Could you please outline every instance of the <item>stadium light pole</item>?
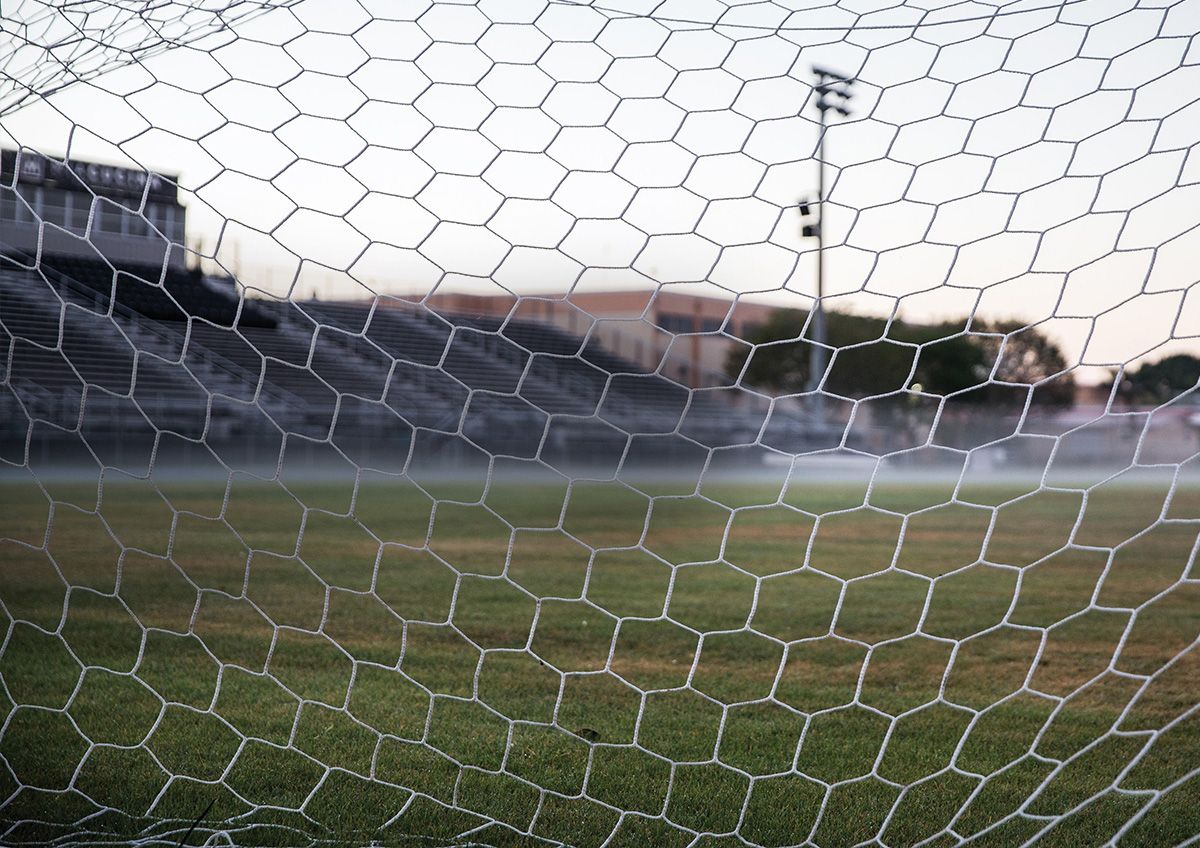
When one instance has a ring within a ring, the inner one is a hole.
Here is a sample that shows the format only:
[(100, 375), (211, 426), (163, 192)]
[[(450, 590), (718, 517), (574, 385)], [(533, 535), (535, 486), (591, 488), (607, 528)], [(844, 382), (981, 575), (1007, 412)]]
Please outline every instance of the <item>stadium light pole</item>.
[[(802, 225), (802, 236), (806, 238), (816, 237), (817, 243), (816, 296), (812, 312), (812, 340), (809, 364), (809, 390), (812, 394), (815, 421), (820, 425), (824, 425), (824, 403), (818, 389), (827, 365), (825, 344), (827, 340), (823, 303), (824, 289), (824, 203), (826, 199), (824, 146), (829, 112), (833, 111), (844, 117), (851, 115), (848, 104), (853, 95), (851, 90), (855, 80), (839, 73), (815, 65), (811, 68), (815, 78), (814, 91), (819, 119), (819, 133), (816, 151), (817, 169), (817, 196), (815, 220)], [(807, 201), (801, 201), (799, 209), (802, 219), (813, 218), (813, 209)]]

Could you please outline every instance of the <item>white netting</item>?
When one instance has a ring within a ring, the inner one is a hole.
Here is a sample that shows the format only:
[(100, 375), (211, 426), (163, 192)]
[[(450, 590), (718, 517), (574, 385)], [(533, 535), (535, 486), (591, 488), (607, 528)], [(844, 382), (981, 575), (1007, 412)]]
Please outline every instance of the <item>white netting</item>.
[(638, 845), (1180, 845), (1200, 839), (1197, 522), (1197, 252), (1200, 248), (1200, 2), (801, 4), (782, 2), (452, 2), (19, 0), (0, 14), (0, 603), (3, 609), (0, 842), (31, 843)]

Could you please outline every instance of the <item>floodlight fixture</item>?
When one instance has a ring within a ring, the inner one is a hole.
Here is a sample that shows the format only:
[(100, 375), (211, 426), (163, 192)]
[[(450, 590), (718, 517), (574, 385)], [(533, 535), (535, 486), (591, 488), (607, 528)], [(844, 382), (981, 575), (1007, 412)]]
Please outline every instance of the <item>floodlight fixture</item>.
[(819, 77), (842, 82), (848, 85), (853, 85), (856, 80), (836, 71), (814, 64), (812, 67), (812, 72)]

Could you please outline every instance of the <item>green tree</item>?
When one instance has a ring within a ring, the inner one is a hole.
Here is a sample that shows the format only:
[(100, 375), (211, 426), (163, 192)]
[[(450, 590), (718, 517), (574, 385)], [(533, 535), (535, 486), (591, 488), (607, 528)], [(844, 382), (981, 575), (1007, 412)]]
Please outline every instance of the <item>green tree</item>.
[(985, 384), (990, 374), (993, 358), (978, 338), (961, 332), (962, 322), (933, 325), (906, 325), (895, 332), (908, 335), (910, 340), (923, 345), (920, 352), (913, 382), (920, 385), (924, 391), (945, 395)]
[[(851, 396), (861, 396), (895, 390), (901, 387), (911, 371), (914, 349), (882, 338), (887, 325), (885, 319), (832, 312), (825, 315), (828, 347), (837, 348), (837, 357), (830, 355), (831, 369), (826, 385), (830, 391)], [(740, 346), (731, 352), (727, 365), (728, 372), (735, 375), (746, 365), (745, 383), (786, 393), (804, 392), (808, 386), (811, 343), (802, 336), (809, 313), (797, 310), (777, 310), (749, 341), (758, 346), (751, 352)]]
[(1074, 377), (1067, 369), (1066, 358), (1059, 346), (1035, 326), (1027, 326), (1021, 322), (1010, 320), (979, 324), (979, 331), (996, 335), (984, 336), (983, 344), (991, 353), (992, 359), (999, 357), (995, 379), (1002, 382), (1037, 386), (1034, 395), (1034, 403), (1049, 406), (1069, 406), (1074, 400)]
[(1145, 363), (1127, 376), (1123, 391), (1132, 401), (1153, 403), (1164, 403), (1197, 386), (1200, 381), (1200, 358), (1187, 354), (1174, 354), (1153, 363)]
[[(1062, 352), (1054, 342), (1037, 330), (1012, 322), (976, 325), (970, 334), (962, 332), (964, 321), (928, 324), (893, 321), (889, 327), (885, 319), (832, 312), (826, 315), (828, 345), (836, 350), (825, 385), (829, 392), (857, 398), (900, 390), (919, 384), (924, 392), (946, 395), (980, 386), (980, 390), (969, 394), (970, 401), (1011, 402), (1012, 392), (994, 391), (986, 385), (998, 356), (1001, 360), (995, 376), (999, 380), (1032, 385), (1049, 379), (1034, 396), (1038, 403), (1069, 403), (1074, 388)], [(737, 376), (745, 368), (744, 380), (747, 384), (784, 393), (804, 392), (808, 386), (811, 343), (802, 336), (809, 313), (797, 310), (777, 310), (750, 340), (756, 347), (751, 351), (741, 345), (731, 351), (726, 366), (729, 373)]]

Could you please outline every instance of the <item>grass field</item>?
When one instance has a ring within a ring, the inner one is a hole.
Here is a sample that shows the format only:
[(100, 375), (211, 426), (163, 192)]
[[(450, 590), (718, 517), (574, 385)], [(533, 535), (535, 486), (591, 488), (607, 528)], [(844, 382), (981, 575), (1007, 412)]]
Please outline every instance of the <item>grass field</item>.
[(192, 845), (227, 827), (236, 845), (301, 844), (320, 838), (351, 844), (447, 844), (619, 846), (921, 844), (1015, 845), (1038, 836), (1042, 846), (1101, 845), (1138, 814), (1122, 845), (1174, 845), (1200, 834), (1200, 695), (1200, 575), (1190, 564), (1200, 519), (1200, 492), (1152, 475), (1135, 485), (1108, 484), (1085, 493), (986, 487), (965, 491), (949, 506), (950, 485), (891, 486), (873, 491), (818, 483), (771, 487), (658, 483), (642, 494), (612, 483), (475, 485), (389, 482), (269, 484), (107, 483), (99, 509), (95, 487), (16, 480), (0, 487), (0, 594), (8, 630), (3, 650), (2, 843), (160, 836), (176, 842), (199, 816)]

